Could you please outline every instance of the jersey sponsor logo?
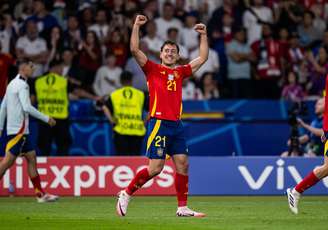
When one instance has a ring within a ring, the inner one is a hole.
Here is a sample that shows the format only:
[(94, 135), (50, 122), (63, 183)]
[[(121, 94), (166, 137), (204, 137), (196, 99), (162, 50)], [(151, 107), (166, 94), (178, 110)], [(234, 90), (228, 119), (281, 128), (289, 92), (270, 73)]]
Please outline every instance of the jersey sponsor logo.
[(164, 75), (167, 73), (164, 71), (160, 71), (161, 74)]
[(162, 115), (162, 113), (161, 112), (157, 112), (154, 114), (158, 115)]

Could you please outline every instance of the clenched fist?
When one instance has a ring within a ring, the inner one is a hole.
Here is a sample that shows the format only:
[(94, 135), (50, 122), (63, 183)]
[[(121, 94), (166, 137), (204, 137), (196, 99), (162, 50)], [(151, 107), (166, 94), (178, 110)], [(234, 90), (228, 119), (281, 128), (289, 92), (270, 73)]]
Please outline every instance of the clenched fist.
[(145, 24), (147, 21), (147, 17), (143, 15), (137, 15), (136, 19), (135, 20), (135, 25), (141, 26)]
[(199, 33), (201, 34), (205, 34), (206, 35), (207, 34), (206, 25), (205, 25), (201, 23), (200, 24), (196, 24), (194, 27), (194, 30)]

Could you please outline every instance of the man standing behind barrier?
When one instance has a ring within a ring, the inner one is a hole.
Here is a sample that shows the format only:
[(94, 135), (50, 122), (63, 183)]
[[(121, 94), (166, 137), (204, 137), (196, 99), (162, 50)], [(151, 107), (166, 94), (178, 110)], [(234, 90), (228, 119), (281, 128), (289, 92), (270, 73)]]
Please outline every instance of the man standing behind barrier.
[(126, 72), (121, 73), (120, 78), (121, 83), (123, 87), (114, 91), (110, 96), (107, 102), (103, 107), (103, 111), (110, 122), (114, 127), (114, 142), (116, 150), (116, 154), (121, 156), (124, 155), (139, 155), (141, 150), (142, 144), (143, 139), (146, 131), (142, 117), (143, 112), (145, 105), (145, 96), (143, 92), (132, 87), (132, 81), (133, 77), (130, 72), (126, 71)]
[(68, 155), (69, 147), (71, 143), (71, 137), (69, 131), (69, 109), (68, 86), (68, 81), (65, 77), (61, 76), (62, 70), (61, 63), (55, 62), (50, 64), (50, 68), (49, 73), (37, 79), (35, 83), (35, 89), (37, 100), (39, 110), (47, 115), (52, 117), (56, 119), (57, 124), (55, 127), (51, 127), (47, 126), (42, 123), (39, 123), (38, 145), (42, 153), (46, 156), (50, 155), (51, 151), (51, 145), (53, 140), (55, 140), (57, 147), (57, 155)]

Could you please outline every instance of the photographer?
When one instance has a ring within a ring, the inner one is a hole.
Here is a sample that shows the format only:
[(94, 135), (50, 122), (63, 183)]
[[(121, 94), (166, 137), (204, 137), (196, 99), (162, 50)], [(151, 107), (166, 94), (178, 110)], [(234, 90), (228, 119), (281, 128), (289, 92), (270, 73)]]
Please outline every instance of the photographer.
[[(297, 128), (296, 135), (292, 133), (290, 138), (288, 141), (289, 150), (281, 154), (282, 157), (293, 156), (300, 156), (302, 155), (310, 157), (321, 155), (324, 147), (321, 141), (321, 136), (323, 133), (322, 129), (323, 121), (323, 115), (325, 102), (323, 97), (317, 100), (315, 107), (315, 112), (316, 116), (309, 125), (302, 120), (303, 119), (297, 118), (296, 119), (297, 124), (294, 126)], [(303, 133), (302, 135), (298, 135), (299, 133)], [(306, 132), (302, 132), (303, 129)], [(293, 139), (297, 137), (297, 140)], [(292, 129), (293, 131), (293, 126)]]

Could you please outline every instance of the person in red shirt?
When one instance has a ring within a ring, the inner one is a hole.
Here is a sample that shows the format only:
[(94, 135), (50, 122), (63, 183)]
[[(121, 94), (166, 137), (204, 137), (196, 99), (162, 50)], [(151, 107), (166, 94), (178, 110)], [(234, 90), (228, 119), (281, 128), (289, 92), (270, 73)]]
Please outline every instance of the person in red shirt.
[(298, 214), (298, 204), (300, 199), (303, 192), (318, 183), (319, 181), (328, 176), (328, 140), (327, 142), (328, 136), (328, 93), (327, 95), (328, 89), (328, 75), (326, 76), (325, 91), (325, 105), (324, 109), (323, 128), (321, 139), (324, 144), (324, 161), (323, 165), (317, 167), (312, 171), (299, 183), (293, 188), (288, 188), (286, 192), (287, 192), (287, 197), (290, 210), (295, 214)]
[(131, 53), (134, 57), (145, 73), (149, 89), (150, 101), (150, 118), (148, 126), (147, 155), (149, 159), (149, 165), (137, 173), (126, 189), (120, 192), (116, 208), (118, 216), (126, 216), (129, 201), (131, 196), (148, 181), (160, 173), (164, 166), (167, 153), (172, 157), (176, 168), (175, 183), (178, 203), (177, 216), (192, 217), (205, 217), (204, 213), (195, 212), (187, 207), (188, 181), (188, 159), (187, 155), (188, 151), (184, 129), (181, 119), (182, 107), (182, 83), (184, 79), (190, 76), (202, 66), (207, 61), (209, 49), (208, 46), (206, 26), (203, 24), (196, 24), (194, 29), (200, 34), (200, 49), (199, 56), (186, 65), (178, 66), (176, 65), (179, 59), (179, 48), (177, 44), (171, 41), (165, 41), (160, 50), (160, 54), (161, 64), (157, 64), (149, 60), (143, 52), (139, 48), (139, 28), (147, 22), (146, 16), (138, 15), (133, 26), (130, 44)]
[(6, 91), (6, 89), (8, 82), (8, 73), (10, 66), (12, 66), (15, 62), (14, 58), (12, 58), (10, 54), (6, 54), (1, 52), (2, 48), (1, 41), (0, 43), (0, 98), (1, 100), (4, 96)]

